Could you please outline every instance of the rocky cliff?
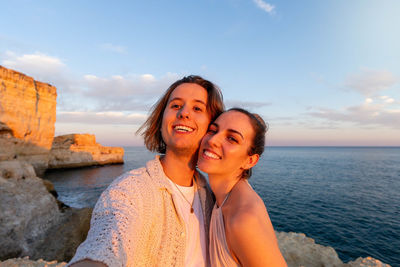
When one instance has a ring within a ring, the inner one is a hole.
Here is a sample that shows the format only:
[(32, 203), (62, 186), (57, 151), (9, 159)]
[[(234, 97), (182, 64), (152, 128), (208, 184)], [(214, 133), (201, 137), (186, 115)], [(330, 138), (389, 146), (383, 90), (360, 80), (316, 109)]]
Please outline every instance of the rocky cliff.
[[(95, 142), (95, 137), (91, 135), (71, 135), (67, 137), (59, 137), (53, 142), (55, 129), (56, 111), (56, 88), (48, 84), (36, 81), (32, 78), (18, 72), (0, 66), (0, 260), (16, 257), (29, 256), (33, 259), (42, 258), (61, 261), (69, 260), (73, 255), (77, 247), (85, 238), (88, 231), (91, 209), (75, 209), (67, 207), (54, 198), (55, 192), (52, 184), (38, 177), (48, 168), (49, 161), (51, 157), (52, 167), (73, 167), (123, 162), (123, 149), (103, 147)], [(28, 262), (19, 266), (30, 266)], [(0, 262), (0, 267), (6, 264)], [(53, 145), (54, 149), (50, 152)]]
[(82, 135), (78, 134), (65, 135), (54, 138), (56, 115), (56, 87), (36, 80), (19, 72), (0, 66), (0, 161), (19, 159), (32, 165), (39, 176), (48, 168), (67, 168), (118, 163), (123, 163), (124, 148), (102, 146), (96, 143), (95, 136), (86, 134)]
[(0, 66), (0, 160), (21, 159), (32, 164), (37, 173), (42, 173), (47, 167), (48, 156), (54, 136), (56, 116), (56, 99), (57, 95), (55, 87), (48, 84), (37, 81), (30, 77), (18, 72)]
[(55, 137), (52, 146), (50, 154), (48, 169), (78, 167), (95, 165), (99, 165), (119, 163), (123, 163), (124, 149), (119, 147), (105, 147), (97, 143), (94, 135), (86, 134), (69, 134)]
[(62, 261), (69, 260), (74, 254), (77, 247), (86, 237), (88, 231), (91, 214), (91, 209), (73, 209), (59, 204), (53, 195), (49, 193), (43, 180), (37, 177), (32, 166), (25, 162), (16, 160), (0, 162), (0, 260), (16, 257), (29, 256), (34, 259), (44, 258), (50, 260), (57, 260)]

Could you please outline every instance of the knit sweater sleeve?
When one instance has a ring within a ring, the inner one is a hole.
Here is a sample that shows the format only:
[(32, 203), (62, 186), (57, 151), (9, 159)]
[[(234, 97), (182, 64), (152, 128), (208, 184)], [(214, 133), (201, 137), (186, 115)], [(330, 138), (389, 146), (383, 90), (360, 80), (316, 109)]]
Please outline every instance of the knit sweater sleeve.
[(141, 231), (144, 219), (142, 214), (140, 214), (143, 210), (143, 203), (141, 179), (137, 177), (139, 173), (132, 173), (132, 171), (120, 177), (103, 192), (95, 206), (92, 216), (90, 229), (87, 238), (79, 247), (75, 255), (69, 264), (75, 263), (84, 259), (88, 259), (101, 262), (110, 267), (124, 266), (128, 266), (134, 261), (135, 251), (135, 246), (141, 242), (138, 232)]

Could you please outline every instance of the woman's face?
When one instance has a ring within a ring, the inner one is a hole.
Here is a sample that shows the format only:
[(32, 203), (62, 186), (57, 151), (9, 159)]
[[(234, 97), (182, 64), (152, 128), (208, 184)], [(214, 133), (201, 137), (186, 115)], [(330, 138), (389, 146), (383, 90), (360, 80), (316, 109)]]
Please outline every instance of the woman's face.
[(210, 116), (207, 110), (207, 103), (208, 95), (206, 89), (194, 83), (183, 83), (176, 88), (171, 94), (166, 107), (164, 111), (163, 116), (161, 131), (163, 139), (166, 145), (167, 149), (178, 149), (182, 151), (186, 150), (191, 153), (195, 152), (199, 146), (202, 138), (207, 131), (208, 126), (210, 122)]
[(238, 111), (229, 111), (222, 114), (212, 123), (210, 125), (206, 134), (202, 140), (199, 151), (198, 164), (199, 169), (209, 174), (222, 175), (227, 175), (236, 177), (240, 175), (244, 169), (248, 169), (252, 167), (257, 163), (258, 155), (249, 156), (248, 152), (254, 137), (254, 131), (248, 116)]

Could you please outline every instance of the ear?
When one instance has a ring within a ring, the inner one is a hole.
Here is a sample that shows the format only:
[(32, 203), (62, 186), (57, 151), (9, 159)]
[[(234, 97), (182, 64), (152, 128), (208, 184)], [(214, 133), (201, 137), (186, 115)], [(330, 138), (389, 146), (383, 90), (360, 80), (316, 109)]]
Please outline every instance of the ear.
[(244, 167), (242, 168), (245, 169), (249, 169), (253, 167), (258, 163), (259, 159), (259, 154), (252, 154), (254, 155), (249, 155), (246, 162)]

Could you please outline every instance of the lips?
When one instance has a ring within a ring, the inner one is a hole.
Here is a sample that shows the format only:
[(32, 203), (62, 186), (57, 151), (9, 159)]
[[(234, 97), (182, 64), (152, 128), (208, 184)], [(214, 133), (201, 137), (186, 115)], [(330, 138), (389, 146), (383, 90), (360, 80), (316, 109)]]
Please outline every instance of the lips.
[(203, 155), (207, 157), (208, 158), (214, 159), (218, 160), (221, 159), (221, 156), (220, 156), (214, 152), (210, 150), (206, 149), (203, 150)]
[(182, 133), (186, 133), (193, 132), (194, 130), (194, 129), (190, 127), (185, 125), (179, 125), (181, 124), (173, 126), (173, 129), (178, 132)]

